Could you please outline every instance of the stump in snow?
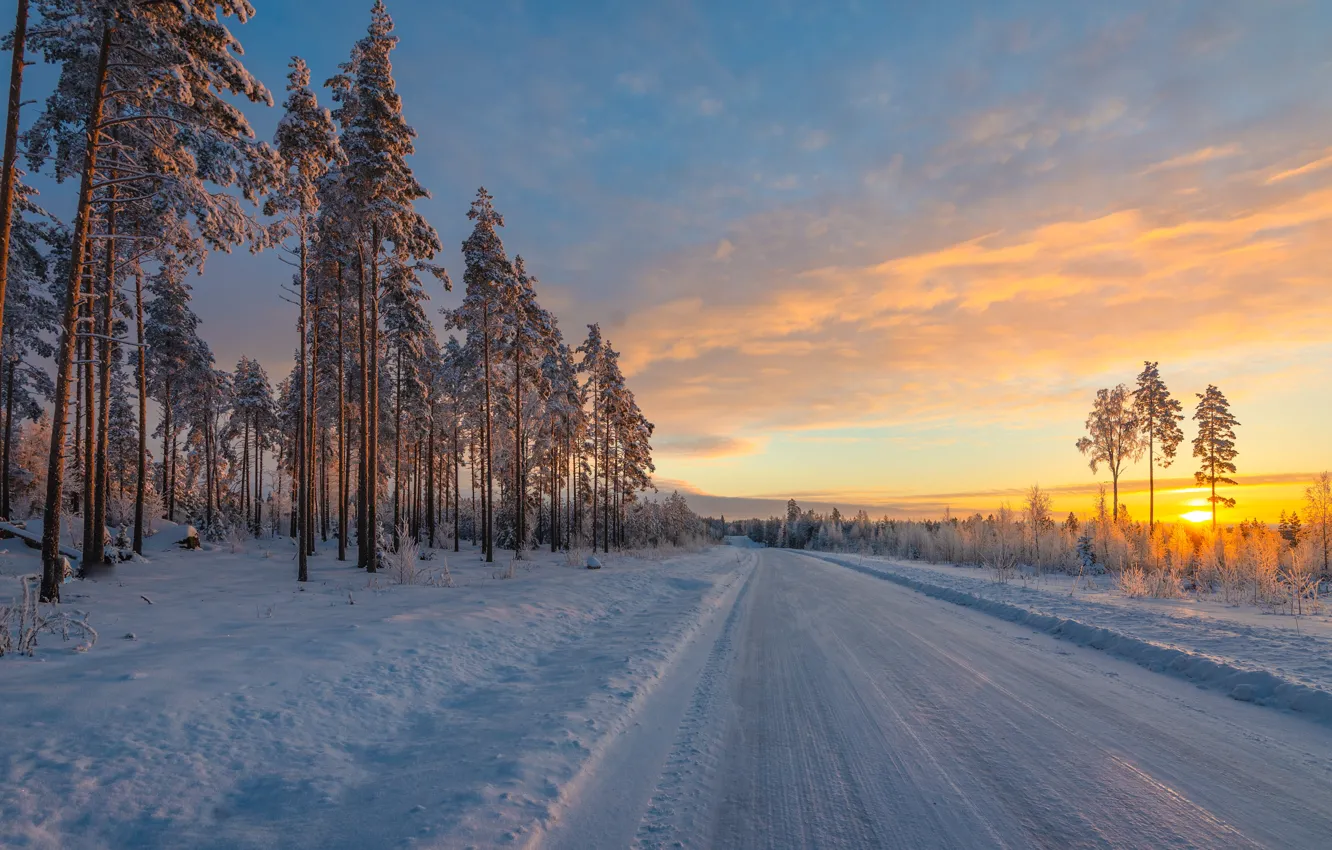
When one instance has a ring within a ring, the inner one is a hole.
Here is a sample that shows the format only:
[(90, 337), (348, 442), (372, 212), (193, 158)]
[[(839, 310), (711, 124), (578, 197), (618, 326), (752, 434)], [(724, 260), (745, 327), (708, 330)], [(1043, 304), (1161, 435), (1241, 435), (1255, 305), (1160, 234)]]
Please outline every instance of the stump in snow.
[(593, 555), (588, 555), (586, 562), (586, 568), (590, 570), (596, 570), (601, 569), (602, 565), (600, 561)]
[(191, 525), (185, 527), (185, 535), (177, 544), (182, 548), (188, 550), (196, 550), (201, 548), (201, 545), (198, 531)]

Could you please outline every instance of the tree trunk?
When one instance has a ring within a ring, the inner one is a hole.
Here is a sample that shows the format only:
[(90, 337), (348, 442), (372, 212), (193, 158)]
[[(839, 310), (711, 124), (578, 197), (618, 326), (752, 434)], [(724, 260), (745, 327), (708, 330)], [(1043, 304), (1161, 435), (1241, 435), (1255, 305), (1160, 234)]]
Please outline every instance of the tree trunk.
[(1148, 429), (1149, 443), (1149, 533), (1154, 530), (1154, 433), (1155, 429), (1154, 426)]
[(361, 377), (360, 385), (359, 466), (357, 522), (358, 532), (358, 566), (374, 572), (374, 543), (371, 539), (368, 499), (369, 481), (373, 474), (371, 470), (369, 422), (370, 415), (368, 339), (366, 325), (366, 282), (364, 249), (358, 240), (359, 272), (358, 303), (358, 348)]
[(436, 544), (435, 535), (436, 516), (435, 507), (435, 416), (432, 408), (429, 418), (429, 425), (426, 476), (426, 514), (425, 519), (429, 548), (434, 549)]
[(370, 470), (368, 486), (368, 523), (371, 536), (371, 561), (377, 560), (378, 508), (379, 408), (380, 399), (379, 388), (379, 302), (380, 292), (378, 258), (380, 247), (378, 224), (372, 226), (372, 246), (370, 314), (369, 319), (370, 347), (370, 420), (369, 424), (370, 438)]
[(494, 553), (493, 544), (493, 478), (491, 466), (493, 457), (491, 401), (491, 383), (489, 305), (488, 300), (483, 310), (484, 391), (484, 429), (483, 486), (484, 490), (483, 503), (483, 512), (485, 516), (483, 531), (483, 546), (485, 550), (485, 559), (487, 563), (493, 562)]
[(298, 551), (298, 582), (308, 582), (308, 558), (307, 535), (309, 520), (307, 513), (307, 443), (306, 426), (308, 413), (307, 408), (307, 341), (306, 336), (307, 276), (306, 239), (303, 231), (300, 236), (299, 253), (299, 341), (297, 371), (299, 398), (295, 448), (296, 456), (295, 480), (293, 490), (293, 510), (295, 517), (295, 538)]
[[(109, 437), (112, 317), (116, 287), (116, 220), (117, 190), (113, 185), (109, 191), (107, 221), (107, 243), (105, 249), (105, 276), (106, 290), (101, 319), (100, 360), (100, 369), (98, 390), (100, 397), (97, 428), (96, 469), (93, 519), (92, 558), (84, 560), (101, 565), (105, 560), (105, 531), (107, 519), (109, 488)], [(113, 170), (110, 173), (113, 179), (117, 173)]]
[(254, 430), (256, 472), (255, 477), (255, 529), (256, 537), (261, 536), (263, 531), (263, 492), (262, 488), (263, 472), (263, 446), (262, 431), (260, 421), (256, 418)]
[(17, 361), (10, 360), (6, 386), (6, 396), (4, 422), (4, 438), (3, 457), (0, 462), (3, 466), (3, 480), (0, 486), (0, 513), (7, 520), (11, 520), (11, 483), (10, 478), (12, 450), (14, 394), (15, 390), (15, 376)]
[[(29, 0), (17, 0), (16, 23), (13, 33), (11, 72), (3, 154), (0, 177), (0, 342), (3, 337), (14, 204), (15, 184), (17, 180), (17, 147), (20, 111), (22, 104), (22, 81), (25, 64), (25, 50)], [(5, 503), (5, 515), (8, 519), (8, 499)], [(8, 478), (8, 465), (4, 474)]]
[(74, 367), (80, 286), (89, 228), (92, 185), (97, 163), (98, 132), (102, 119), (108, 61), (113, 30), (109, 21), (104, 24), (97, 71), (93, 83), (93, 97), (86, 127), (87, 135), (65, 296), (63, 327), (58, 347), (57, 374), (52, 416), (52, 434), (48, 462), (48, 474), (42, 542), (43, 579), (39, 599), (46, 602), (59, 602), (63, 560), (58, 548), (62, 511), (64, 460), (71, 371)]
[(163, 449), (162, 456), (163, 472), (162, 493), (164, 497), (168, 521), (174, 522), (174, 444), (172, 418), (173, 402), (171, 377), (168, 375), (164, 382), (163, 427)]
[(453, 539), (455, 553), (460, 551), (460, 541), (459, 537), (460, 525), (460, 463), (457, 414), (455, 409), (453, 416), (452, 429), (453, 454), (451, 461), (453, 468)]
[(307, 469), (307, 504), (306, 515), (307, 519), (306, 540), (309, 555), (315, 555), (315, 529), (318, 521), (317, 512), (318, 502), (317, 469), (320, 464), (319, 446), (318, 403), (319, 321), (318, 314), (319, 296), (316, 290), (311, 308), (310, 324), (313, 329), (309, 365), (310, 403), (308, 410), (307, 433), (307, 454), (309, 458)]
[[(91, 255), (84, 264), (87, 271), (85, 278), (86, 294), (81, 303), (83, 314), (77, 333), (82, 339), (82, 381), (84, 418), (83, 459), (83, 555), (80, 565), (81, 575), (92, 554), (94, 531), (94, 492), (97, 475), (97, 462), (95, 420), (95, 390), (93, 366), (94, 356), (94, 340), (91, 334), (95, 331), (96, 285)], [(90, 256), (92, 252), (90, 245), (86, 250)]]
[(402, 449), (402, 356), (401, 345), (397, 345), (395, 354), (396, 378), (394, 390), (395, 400), (395, 438), (393, 508), (393, 526), (392, 537), (394, 549), (396, 552), (401, 544), (399, 529), (401, 519), (400, 502), (402, 487), (401, 453)]
[(517, 317), (514, 346), (515, 358), (515, 374), (514, 379), (515, 445), (514, 449), (516, 526), (515, 531), (515, 559), (521, 559), (526, 542), (525, 513), (526, 489), (524, 447), (522, 430), (521, 333), (521, 315)]
[(344, 332), (344, 294), (343, 265), (341, 261), (337, 261), (336, 268), (337, 286), (337, 325), (338, 437), (338, 486), (337, 490), (338, 506), (338, 561), (346, 561), (347, 509), (347, 453), (344, 362), (345, 362)]

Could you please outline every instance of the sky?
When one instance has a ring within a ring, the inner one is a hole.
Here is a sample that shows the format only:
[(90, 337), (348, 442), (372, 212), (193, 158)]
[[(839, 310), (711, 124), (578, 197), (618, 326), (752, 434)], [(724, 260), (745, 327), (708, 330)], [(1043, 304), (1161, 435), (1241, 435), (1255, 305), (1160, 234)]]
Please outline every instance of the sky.
[[(617, 350), (644, 412), (654, 423), (658, 486), (686, 491), (700, 510), (735, 515), (779, 513), (785, 500), (910, 517), (992, 510), (1036, 483), (1054, 493), (1056, 511), (1089, 512), (1106, 469), (1093, 473), (1075, 447), (1097, 388), (1131, 381), (1150, 359), (1189, 412), (1209, 382), (1225, 391), (1240, 422), (1236, 520), (1297, 507), (1308, 479), (1331, 465), (1332, 347), (1332, 52), (1332, 4), (1316, 2), (867, 2), (440, 3), (433, 0), (388, 0), (402, 40), (393, 60), (407, 118), (420, 133), (413, 168), (434, 197), (421, 205), (447, 246), (440, 260), (459, 279), (467, 206), (483, 184), (506, 219), (505, 243), (539, 277), (538, 294), (574, 341), (596, 320)], [(256, 355), (276, 378), (290, 368), (294, 315), (278, 289), (291, 273), (274, 255), (214, 257), (194, 289), (203, 332), (223, 365)], [(305, 57), (317, 82), (333, 74), (367, 24), (370, 1), (269, 2), (238, 33), (250, 67), (280, 99), (290, 55)], [(1187, 441), (1158, 491), (1158, 515), (1171, 518), (1200, 509)], [(1132, 516), (1146, 515), (1146, 462), (1129, 467), (1120, 486)], [(258, 134), (271, 138), (279, 110), (248, 108)], [(434, 307), (458, 303), (436, 286)]]

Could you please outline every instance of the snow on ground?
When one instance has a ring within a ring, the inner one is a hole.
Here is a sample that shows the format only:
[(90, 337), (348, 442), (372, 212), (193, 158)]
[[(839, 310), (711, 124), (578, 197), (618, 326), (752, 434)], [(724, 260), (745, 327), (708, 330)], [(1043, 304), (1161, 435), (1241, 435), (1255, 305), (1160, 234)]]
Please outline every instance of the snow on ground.
[[(95, 579), (64, 587), (66, 606), (88, 611), (101, 640), (87, 653), (44, 635), (35, 658), (0, 659), (0, 846), (49, 848), (485, 846), (519, 840), (558, 806), (561, 789), (643, 705), (693, 636), (730, 606), (757, 553), (722, 548), (660, 560), (609, 555), (602, 571), (587, 571), (579, 558), (540, 554), (503, 580), (509, 554), (486, 566), (473, 551), (446, 556), (456, 587), (395, 586), (333, 559), (334, 545), (322, 544), (306, 585), (295, 582), (294, 550), (288, 541), (250, 541), (247, 551), (182, 551), (171, 546), (169, 528), (149, 542), (150, 562), (124, 563)], [(0, 558), (0, 601), (17, 593), (17, 575), (38, 571), (36, 553), (9, 539)], [(447, 553), (421, 565), (437, 571)]]
[(1093, 583), (1064, 576), (996, 583), (981, 569), (906, 562), (874, 557), (809, 553), (827, 560), (889, 576), (927, 594), (980, 609), (1124, 657), (1151, 668), (1169, 672), (1222, 691), (1238, 699), (1293, 709), (1332, 724), (1332, 617), (1325, 613), (1302, 617), (1264, 613), (1255, 608), (1232, 608), (1215, 601), (1134, 599), (1115, 592), (1105, 576)]

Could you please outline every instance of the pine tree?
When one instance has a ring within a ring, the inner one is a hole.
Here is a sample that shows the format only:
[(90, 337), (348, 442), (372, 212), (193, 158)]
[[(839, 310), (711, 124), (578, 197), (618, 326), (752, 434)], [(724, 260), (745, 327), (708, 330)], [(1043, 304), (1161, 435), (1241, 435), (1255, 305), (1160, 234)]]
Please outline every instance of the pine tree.
[(15, 414), (22, 420), (35, 420), (54, 393), (54, 386), (48, 374), (28, 360), (33, 356), (48, 358), (55, 352), (48, 338), (56, 325), (57, 309), (47, 292), (60, 264), (53, 262), (52, 250), (67, 239), (62, 227), (43, 219), (44, 213), (31, 201), (32, 191), (20, 183), (14, 187), (15, 218), (11, 226), (7, 271), (8, 285), (3, 292), (7, 318), (0, 350), (0, 390), (4, 399), (3, 449), (0, 458), (3, 480), (0, 484), (0, 516), (12, 519), (10, 467), (13, 456)]
[(1200, 459), (1200, 468), (1195, 474), (1196, 485), (1210, 487), (1211, 494), (1208, 500), (1212, 506), (1212, 526), (1215, 530), (1217, 505), (1232, 509), (1237, 504), (1235, 499), (1217, 495), (1215, 487), (1219, 484), (1235, 486), (1237, 482), (1225, 476), (1236, 472), (1234, 461), (1238, 453), (1235, 447), (1235, 426), (1240, 424), (1230, 412), (1228, 400), (1216, 386), (1210, 384), (1204, 393), (1197, 394), (1199, 401), (1193, 417), (1199, 430), (1193, 442), (1193, 456)]
[(480, 365), (480, 381), (483, 392), (483, 405), (480, 414), (480, 467), (482, 504), (481, 539), (485, 560), (490, 563), (494, 560), (493, 507), (494, 420), (492, 398), (495, 393), (494, 356), (503, 339), (504, 308), (515, 274), (497, 230), (504, 225), (503, 217), (494, 209), (492, 196), (481, 187), (468, 213), (468, 218), (474, 222), (474, 229), (463, 245), (465, 264), (463, 305), (447, 314), (451, 325), (467, 333), (467, 346), (476, 351), (475, 359)]
[(350, 60), (329, 83), (338, 106), (333, 115), (342, 129), (341, 144), (347, 160), (341, 175), (360, 224), (361, 266), (369, 265), (368, 318), (368, 336), (362, 345), (362, 456), (363, 478), (359, 499), (363, 510), (359, 564), (373, 571), (376, 557), (379, 421), (372, 413), (379, 410), (379, 323), (381, 260), (387, 245), (389, 262), (398, 267), (410, 266), (442, 275), (442, 270), (426, 263), (442, 249), (435, 231), (413, 207), (416, 201), (430, 197), (413, 174), (407, 159), (413, 152), (414, 131), (406, 122), (393, 76), (391, 54), (397, 43), (393, 33), (393, 22), (381, 0), (375, 0), (367, 36), (356, 43)]
[(1133, 409), (1141, 428), (1141, 436), (1145, 439), (1149, 464), (1149, 528), (1154, 528), (1154, 472), (1156, 465), (1156, 451), (1159, 446), (1162, 469), (1169, 467), (1183, 438), (1183, 434), (1178, 423), (1183, 420), (1182, 405), (1178, 400), (1173, 398), (1160, 376), (1157, 363), (1147, 361), (1137, 379), (1137, 387), (1133, 393)]
[(293, 57), (287, 87), (289, 94), (274, 142), (283, 167), (282, 181), (265, 205), (265, 214), (282, 216), (285, 236), (295, 240), (296, 246), (291, 249), (297, 261), (298, 317), (299, 344), (296, 368), (299, 402), (294, 445), (297, 456), (293, 491), (296, 505), (298, 550), (298, 581), (308, 581), (308, 556), (313, 550), (312, 518), (310, 508), (311, 474), (312, 466), (308, 424), (314, 413), (309, 397), (313, 380), (307, 354), (307, 311), (310, 299), (309, 285), (311, 244), (317, 236), (316, 226), (319, 220), (320, 184), (332, 167), (341, 163), (342, 156), (331, 114), (320, 106), (310, 86), (309, 68), (301, 58)]
[[(268, 164), (264, 149), (252, 144), (252, 134), (242, 113), (226, 97), (234, 93), (256, 102), (272, 103), (267, 91), (244, 68), (237, 56), (242, 51), (220, 18), (231, 14), (244, 22), (255, 12), (246, 0), (226, 0), (205, 4), (160, 3), (153, 0), (42, 0), (44, 27), (30, 39), (47, 60), (61, 62), (61, 72), (46, 109), (29, 133), (29, 159), (39, 165), (49, 159), (57, 179), (77, 175), (80, 180), (63, 302), (44, 521), (42, 599), (58, 603), (61, 559), (58, 551), (68, 409), (85, 272), (90, 267), (95, 195), (117, 204), (119, 189), (132, 190), (137, 203), (149, 201), (163, 216), (173, 217), (206, 245), (223, 246), (259, 236), (257, 229), (240, 208), (241, 199), (253, 200), (264, 183)], [(239, 186), (241, 197), (207, 188)], [(162, 233), (181, 232), (165, 225)]]
[(1088, 457), (1091, 471), (1096, 473), (1100, 464), (1105, 464), (1111, 473), (1113, 482), (1113, 519), (1119, 520), (1118, 481), (1125, 463), (1142, 455), (1141, 424), (1133, 408), (1127, 388), (1121, 383), (1114, 388), (1098, 390), (1093, 408), (1085, 424), (1090, 436), (1080, 438), (1076, 444), (1078, 450)]
[[(3, 154), (0, 164), (0, 344), (6, 331), (7, 301), (11, 246), (17, 193), (18, 175), (17, 160), (20, 112), (22, 104), (23, 73), (26, 66), (26, 46), (29, 0), (17, 0), (15, 28), (9, 38), (11, 54), (11, 69)], [(7, 518), (9, 509), (6, 501), (3, 511)], [(8, 463), (3, 474), (8, 475)], [(9, 444), (6, 436), (6, 450)]]
[(178, 436), (188, 424), (186, 401), (196, 383), (203, 380), (205, 372), (211, 370), (211, 353), (197, 334), (199, 320), (190, 307), (190, 286), (184, 281), (187, 271), (181, 262), (172, 260), (164, 263), (149, 280), (148, 289), (153, 298), (146, 306), (145, 335), (149, 354), (147, 366), (149, 391), (161, 407), (162, 419), (156, 432), (163, 440), (161, 492), (167, 520), (175, 521), (177, 516)]

